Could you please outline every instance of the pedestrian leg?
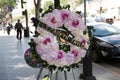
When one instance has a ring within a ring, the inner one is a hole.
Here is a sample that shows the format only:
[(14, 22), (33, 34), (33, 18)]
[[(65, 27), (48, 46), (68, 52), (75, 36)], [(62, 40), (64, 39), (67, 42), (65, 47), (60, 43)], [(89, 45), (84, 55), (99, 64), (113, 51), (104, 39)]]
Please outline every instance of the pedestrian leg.
[(19, 41), (19, 32), (17, 30), (17, 34), (16, 37)]
[(22, 31), (20, 31), (20, 41), (22, 38)]

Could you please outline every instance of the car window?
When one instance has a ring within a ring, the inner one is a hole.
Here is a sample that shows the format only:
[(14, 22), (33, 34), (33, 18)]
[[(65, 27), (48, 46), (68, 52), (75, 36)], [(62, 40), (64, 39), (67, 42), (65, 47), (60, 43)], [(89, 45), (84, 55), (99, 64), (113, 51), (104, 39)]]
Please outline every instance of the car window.
[(86, 18), (86, 23), (91, 23), (96, 22), (94, 18)]
[(113, 26), (107, 25), (95, 25), (94, 27), (94, 31), (92, 32), (93, 36), (103, 36), (115, 34), (120, 33), (120, 29), (117, 28)]

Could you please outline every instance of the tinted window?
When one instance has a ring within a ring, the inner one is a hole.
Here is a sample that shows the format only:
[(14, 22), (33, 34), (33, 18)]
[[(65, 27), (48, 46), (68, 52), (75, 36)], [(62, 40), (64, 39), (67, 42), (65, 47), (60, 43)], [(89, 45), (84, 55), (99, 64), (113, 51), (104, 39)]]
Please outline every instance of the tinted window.
[(93, 35), (96, 36), (103, 36), (115, 34), (120, 33), (120, 30), (117, 28), (113, 26), (107, 25), (95, 25), (94, 28)]

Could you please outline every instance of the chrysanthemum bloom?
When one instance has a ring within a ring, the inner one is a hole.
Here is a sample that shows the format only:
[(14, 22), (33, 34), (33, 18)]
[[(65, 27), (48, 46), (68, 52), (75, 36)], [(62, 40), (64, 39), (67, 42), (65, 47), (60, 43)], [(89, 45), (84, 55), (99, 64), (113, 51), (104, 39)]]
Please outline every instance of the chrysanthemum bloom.
[(55, 29), (63, 25), (63, 24), (60, 12), (58, 11), (60, 10), (54, 9), (56, 10), (52, 10), (54, 11), (50, 13), (44, 15), (44, 17), (40, 19), (40, 21)]
[(67, 26), (68, 30), (72, 31), (78, 29), (83, 31), (87, 28), (86, 27), (83, 23), (83, 21), (79, 15), (75, 13), (71, 13), (70, 15), (70, 19), (65, 23), (64, 24), (66, 28)]
[(71, 12), (69, 10), (63, 9), (64, 10), (60, 10), (61, 17), (63, 22), (63, 24), (67, 22), (69, 19), (70, 21), (71, 16)]

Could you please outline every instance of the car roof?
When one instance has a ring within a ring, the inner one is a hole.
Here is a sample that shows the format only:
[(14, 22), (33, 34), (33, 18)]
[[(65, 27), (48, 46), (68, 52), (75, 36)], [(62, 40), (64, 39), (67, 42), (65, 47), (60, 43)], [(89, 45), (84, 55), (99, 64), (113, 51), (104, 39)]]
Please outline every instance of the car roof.
[(110, 24), (103, 22), (96, 22), (92, 23), (87, 23), (86, 26), (90, 26), (101, 25), (110, 25)]
[[(118, 33), (120, 33), (120, 29), (117, 28), (117, 27), (114, 26), (107, 23), (104, 23), (104, 22), (91, 23), (91, 24), (87, 24), (87, 27), (93, 27), (95, 31), (96, 30), (95, 32), (97, 31), (97, 34), (95, 33), (95, 34), (93, 34), (95, 36), (97, 35), (97, 36), (99, 35), (100, 36), (102, 35), (103, 36), (103, 35), (106, 35), (106, 32), (104, 32), (104, 31), (108, 30), (107, 34), (108, 34), (108, 32), (109, 32), (109, 34), (111, 34), (110, 32), (111, 32), (112, 29), (114, 28), (113, 33), (114, 33), (114, 30), (115, 30), (115, 32), (117, 31)], [(103, 34), (99, 32), (99, 28), (100, 30), (103, 30)], [(110, 29), (110, 32), (109, 32)], [(97, 30), (98, 30), (98, 31)]]

